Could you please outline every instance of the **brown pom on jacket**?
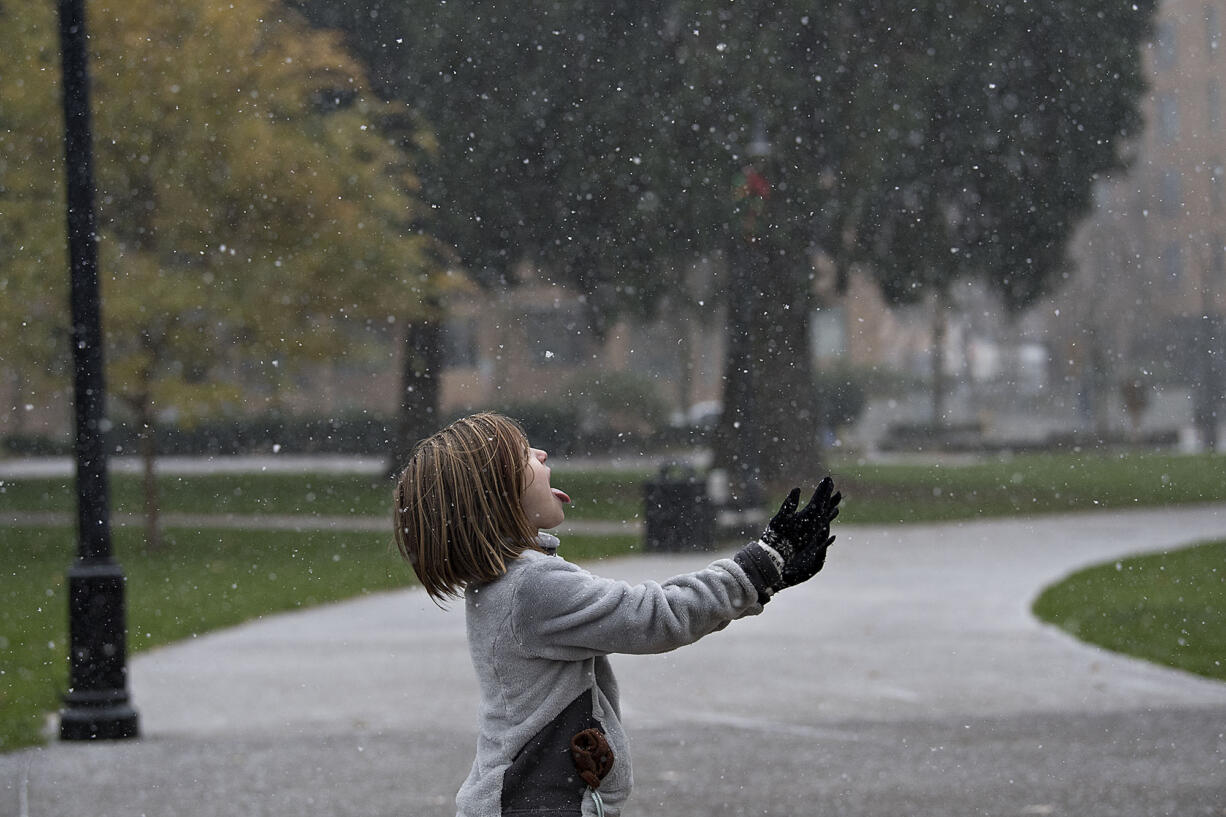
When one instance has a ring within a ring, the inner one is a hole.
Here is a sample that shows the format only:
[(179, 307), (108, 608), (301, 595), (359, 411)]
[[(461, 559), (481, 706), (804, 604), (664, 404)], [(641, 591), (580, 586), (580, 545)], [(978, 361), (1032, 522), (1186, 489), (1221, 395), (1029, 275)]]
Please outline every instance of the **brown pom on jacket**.
[(585, 783), (593, 789), (597, 789), (614, 764), (614, 754), (608, 743), (605, 735), (599, 729), (589, 728), (578, 733), (571, 739), (571, 754), (577, 770)]

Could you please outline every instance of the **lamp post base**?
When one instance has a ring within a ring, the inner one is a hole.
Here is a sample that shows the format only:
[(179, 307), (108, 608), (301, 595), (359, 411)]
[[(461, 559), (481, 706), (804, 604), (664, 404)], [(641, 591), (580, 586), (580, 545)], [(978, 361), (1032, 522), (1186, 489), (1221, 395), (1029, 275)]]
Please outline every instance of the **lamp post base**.
[(60, 710), (60, 738), (65, 741), (118, 740), (135, 738), (139, 736), (138, 716), (135, 710), (126, 703), (107, 706), (85, 706)]
[(69, 690), (62, 698), (60, 737), (64, 740), (112, 740), (138, 737), (137, 715), (127, 690), (124, 578), (121, 568), (108, 556), (89, 559), (79, 559), (68, 569), (69, 611)]

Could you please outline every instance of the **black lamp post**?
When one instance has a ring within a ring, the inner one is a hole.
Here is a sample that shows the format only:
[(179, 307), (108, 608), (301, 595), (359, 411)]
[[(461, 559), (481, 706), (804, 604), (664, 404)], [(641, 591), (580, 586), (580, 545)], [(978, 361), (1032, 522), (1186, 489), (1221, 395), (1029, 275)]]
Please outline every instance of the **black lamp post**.
[(62, 708), (60, 735), (63, 740), (115, 739), (134, 737), (138, 734), (137, 714), (130, 704), (126, 684), (124, 577), (120, 566), (112, 559), (104, 420), (105, 396), (100, 318), (86, 36), (83, 0), (59, 0), (67, 186), (67, 229), (71, 283), (71, 306), (76, 436), (75, 441), (78, 502), (78, 557), (67, 572), (69, 596), (69, 688)]

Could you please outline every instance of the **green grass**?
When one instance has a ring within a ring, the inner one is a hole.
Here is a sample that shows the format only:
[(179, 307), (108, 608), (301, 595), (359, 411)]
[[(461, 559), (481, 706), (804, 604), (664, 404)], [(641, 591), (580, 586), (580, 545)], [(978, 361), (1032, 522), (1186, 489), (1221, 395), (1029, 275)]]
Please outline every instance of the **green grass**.
[(589, 535), (567, 534), (559, 551), (570, 562), (590, 562), (612, 557), (631, 554), (641, 550), (643, 544), (640, 536), (632, 534), (602, 535)]
[[(390, 544), (390, 535), (325, 532), (258, 532), (227, 530), (168, 530), (165, 550), (153, 554), (142, 549), (139, 529), (117, 528), (113, 547), (127, 577), (128, 645), (131, 654), (267, 615), (413, 584), (412, 574)], [(40, 743), (46, 713), (56, 710), (67, 683), (67, 606), (64, 574), (75, 553), (75, 536), (69, 528), (7, 528), (0, 530), (0, 558), (5, 566), (0, 576), (0, 752)], [(592, 537), (568, 535), (565, 547), (569, 559), (582, 560), (632, 551), (639, 544), (636, 536)]]
[[(376, 477), (349, 475), (223, 474), (219, 475), (185, 476), (159, 475), (160, 506), (163, 512), (203, 514), (319, 514), (390, 515), (391, 483)], [(56, 511), (75, 507), (74, 483), (68, 478), (8, 479), (0, 488), (0, 508), (28, 511)], [(112, 509), (116, 512), (140, 513), (144, 509), (141, 476), (130, 474), (113, 474), (110, 479)]]
[(1215, 455), (1126, 454), (1081, 453), (1032, 455), (998, 458), (974, 464), (933, 465), (832, 462), (831, 467), (844, 498), (841, 521), (880, 524), (937, 521), (1218, 501), (1226, 501), (1226, 457)]
[(1080, 639), (1117, 651), (1226, 682), (1226, 541), (1218, 541), (1180, 550), (1126, 559), (1085, 569), (1046, 589), (1033, 604), (1037, 617), (1056, 625)]
[[(159, 476), (160, 506), (163, 512), (174, 513), (251, 515), (258, 514), (387, 516), (390, 521), (392, 484), (384, 478), (360, 475), (330, 475), (243, 474), (239, 475)], [(552, 484), (567, 491), (575, 501), (567, 516), (576, 519), (609, 520), (631, 519), (641, 512), (643, 483), (650, 471), (620, 472), (566, 471), (556, 471)], [(8, 479), (0, 483), (0, 511), (54, 512), (75, 508), (74, 484), (67, 478)], [(117, 513), (141, 513), (144, 508), (141, 477), (131, 474), (115, 474), (110, 477), (112, 508)]]
[(638, 519), (642, 517), (644, 493), (643, 484), (653, 473), (650, 469), (631, 471), (606, 472), (571, 470), (555, 468), (551, 480), (552, 485), (566, 491), (573, 501), (566, 513), (569, 520), (588, 520), (617, 521)]
[[(881, 464), (835, 459), (828, 465), (845, 497), (841, 519), (849, 523), (888, 524), (1216, 501), (1226, 501), (1226, 457), (1218, 455), (1126, 454), (1078, 453), (997, 458), (973, 464)], [(357, 475), (246, 475), (161, 476), (161, 507), (166, 513), (281, 514), (385, 516), (390, 512), (390, 483), (382, 478)], [(553, 484), (568, 492), (574, 502), (567, 519), (615, 521), (641, 517), (644, 482), (651, 470), (625, 472), (569, 471), (564, 466), (554, 469)], [(74, 502), (69, 479), (9, 480), (0, 485), (0, 511), (70, 511)], [(139, 476), (119, 473), (111, 478), (113, 506), (117, 512), (140, 513), (143, 505)], [(780, 500), (789, 486), (777, 486), (768, 493)]]

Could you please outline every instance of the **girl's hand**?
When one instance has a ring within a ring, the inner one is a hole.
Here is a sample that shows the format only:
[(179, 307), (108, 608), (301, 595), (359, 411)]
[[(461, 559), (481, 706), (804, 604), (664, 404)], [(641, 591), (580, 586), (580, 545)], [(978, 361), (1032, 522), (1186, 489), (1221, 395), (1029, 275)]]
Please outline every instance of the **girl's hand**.
[(799, 487), (792, 490), (768, 525), (761, 539), (763, 543), (773, 548), (786, 563), (799, 551), (824, 542), (829, 536), (830, 525), (839, 513), (838, 505), (841, 500), (841, 493), (835, 492), (833, 480), (827, 475), (821, 482), (804, 509), (797, 512), (800, 494)]
[(777, 589), (793, 586), (811, 578), (823, 567), (827, 549), (834, 540), (830, 533), (830, 525), (838, 515), (841, 493), (835, 491), (833, 480), (827, 476), (821, 482), (804, 509), (797, 512), (800, 494), (799, 487), (792, 490), (768, 525), (760, 541), (777, 554), (780, 560), (781, 584)]

